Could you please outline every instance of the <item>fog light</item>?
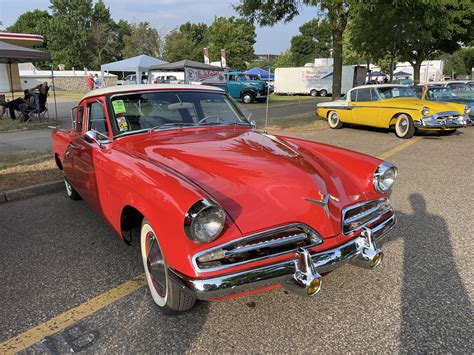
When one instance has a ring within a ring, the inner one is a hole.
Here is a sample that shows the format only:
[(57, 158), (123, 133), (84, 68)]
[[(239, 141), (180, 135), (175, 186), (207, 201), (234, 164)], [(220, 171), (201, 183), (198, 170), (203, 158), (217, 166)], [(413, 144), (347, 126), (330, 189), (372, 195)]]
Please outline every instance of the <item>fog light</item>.
[(381, 262), (382, 260), (382, 253), (377, 253), (373, 258), (370, 263), (370, 267), (373, 268), (377, 267)]
[(307, 292), (309, 296), (316, 294), (320, 289), (321, 288), (321, 284), (322, 282), (320, 278), (315, 278), (317, 279), (312, 280), (308, 288), (307, 287)]

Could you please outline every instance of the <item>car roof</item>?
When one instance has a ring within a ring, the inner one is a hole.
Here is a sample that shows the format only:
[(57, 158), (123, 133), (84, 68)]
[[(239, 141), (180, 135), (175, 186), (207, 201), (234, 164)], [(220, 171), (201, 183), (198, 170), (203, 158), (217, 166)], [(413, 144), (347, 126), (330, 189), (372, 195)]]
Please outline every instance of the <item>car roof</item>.
[(89, 91), (86, 95), (83, 96), (82, 100), (87, 98), (106, 95), (110, 94), (131, 92), (142, 91), (165, 90), (198, 90), (213, 91), (221, 93), (226, 92), (222, 89), (217, 87), (211, 86), (202, 85), (180, 84), (137, 84), (135, 85), (121, 85), (102, 88), (97, 89)]

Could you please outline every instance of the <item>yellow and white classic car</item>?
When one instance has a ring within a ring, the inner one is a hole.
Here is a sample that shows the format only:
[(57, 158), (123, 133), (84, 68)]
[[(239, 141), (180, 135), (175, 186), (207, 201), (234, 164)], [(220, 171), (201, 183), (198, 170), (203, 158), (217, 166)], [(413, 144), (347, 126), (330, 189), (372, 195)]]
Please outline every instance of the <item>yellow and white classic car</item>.
[(382, 128), (389, 128), (394, 127), (396, 135), (401, 138), (411, 138), (417, 130), (437, 130), (441, 136), (451, 134), (458, 128), (466, 126), (470, 107), (462, 104), (436, 102), (419, 99), (411, 88), (403, 85), (382, 84), (380, 85), (368, 85), (356, 87), (348, 91), (345, 99), (336, 101), (320, 103), (317, 105), (316, 114), (326, 120), (331, 128), (336, 129), (341, 128), (344, 123), (363, 125)]

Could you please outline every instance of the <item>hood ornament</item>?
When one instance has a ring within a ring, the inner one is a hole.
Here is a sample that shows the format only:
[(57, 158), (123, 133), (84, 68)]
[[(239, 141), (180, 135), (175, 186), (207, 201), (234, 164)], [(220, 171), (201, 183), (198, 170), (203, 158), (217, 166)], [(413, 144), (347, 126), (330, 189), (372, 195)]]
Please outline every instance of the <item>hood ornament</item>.
[(302, 198), (307, 201), (321, 206), (324, 210), (329, 219), (330, 215), (329, 206), (329, 202), (332, 197), (333, 198), (329, 193), (327, 195), (323, 195), (323, 197), (320, 201), (308, 198)]

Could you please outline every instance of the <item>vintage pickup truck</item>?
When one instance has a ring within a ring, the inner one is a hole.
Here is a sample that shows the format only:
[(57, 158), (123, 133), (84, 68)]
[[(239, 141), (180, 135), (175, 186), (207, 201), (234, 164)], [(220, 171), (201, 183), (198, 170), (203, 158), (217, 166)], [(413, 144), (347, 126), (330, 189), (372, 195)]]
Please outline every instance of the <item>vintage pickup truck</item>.
[(388, 195), (397, 175), (396, 167), (373, 157), (340, 148), (294, 138), (275, 136), (259, 132), (222, 89), (206, 86), (157, 84), (151, 85), (119, 86), (95, 90), (85, 95), (73, 111), (73, 124), (70, 130), (55, 129), (52, 133), (52, 149), (55, 162), (63, 174), (67, 195), (74, 200), (82, 198), (110, 223), (112, 227), (126, 243), (140, 243), (144, 270), (152, 298), (162, 311), (169, 314), (190, 309), (197, 299), (208, 300), (222, 299), (263, 291), (282, 286), (300, 295), (313, 296), (320, 291), (323, 275), (349, 262), (366, 269), (376, 268), (381, 262), (383, 254), (377, 243), (395, 224), (395, 216)]

